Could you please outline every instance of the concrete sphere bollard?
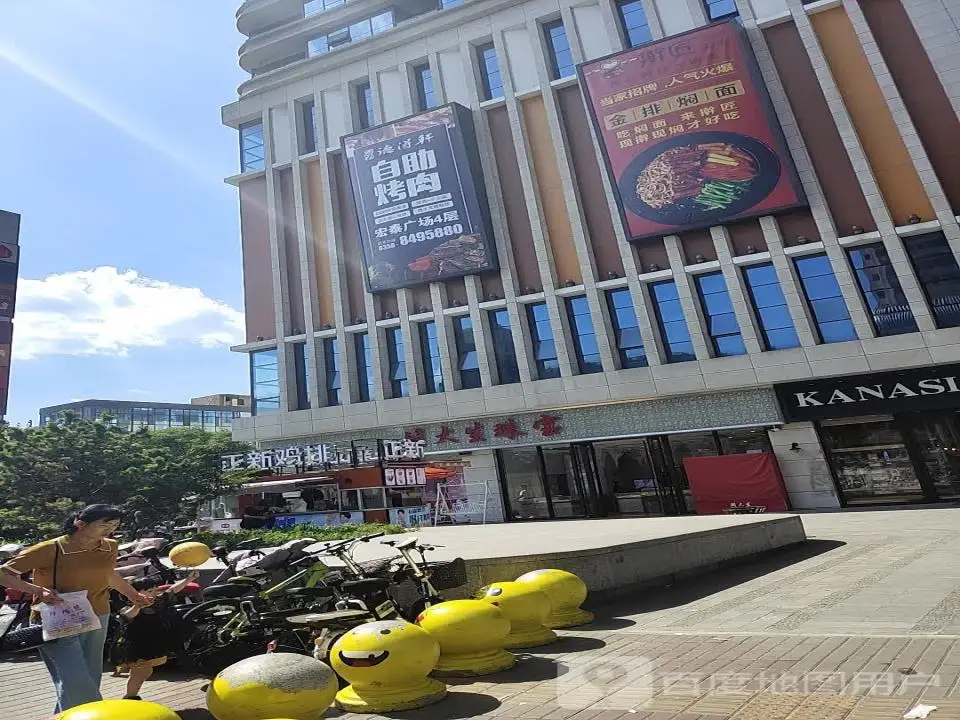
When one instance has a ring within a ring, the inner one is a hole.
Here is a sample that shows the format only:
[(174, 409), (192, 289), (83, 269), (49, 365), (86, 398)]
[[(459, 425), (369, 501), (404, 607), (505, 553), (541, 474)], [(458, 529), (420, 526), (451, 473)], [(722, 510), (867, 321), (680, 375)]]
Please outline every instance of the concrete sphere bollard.
[(212, 553), (210, 549), (206, 544), (198, 542), (184, 542), (173, 547), (170, 551), (168, 556), (171, 563), (177, 567), (190, 568), (199, 566), (206, 562), (212, 558)]
[(547, 595), (529, 584), (513, 582), (497, 582), (483, 588), (476, 594), (478, 599), (500, 608), (511, 622), (511, 630), (504, 645), (508, 649), (532, 648), (552, 643), (558, 639), (556, 633), (544, 626), (544, 621), (550, 611), (550, 602)]
[(587, 624), (594, 619), (593, 613), (580, 609), (587, 596), (587, 587), (583, 580), (573, 573), (556, 569), (544, 569), (527, 573), (517, 578), (516, 582), (530, 585), (544, 592), (550, 600), (551, 610), (545, 621), (545, 625), (550, 628), (566, 628)]
[(56, 720), (180, 720), (179, 716), (172, 710), (164, 706), (150, 702), (133, 700), (111, 699), (84, 704), (67, 710), (56, 716)]
[(264, 718), (280, 716), (294, 720), (314, 720), (331, 706), (338, 687), (338, 681), (332, 669), (324, 663), (309, 656), (290, 653), (271, 653), (252, 657), (239, 661), (220, 672), (209, 685), (206, 696), (207, 708), (217, 720), (260, 720)]
[(511, 628), (511, 622), (497, 606), (478, 600), (463, 599), (443, 602), (427, 609), (418, 616), (417, 624), (429, 632), (439, 643), (441, 652), (433, 674), (442, 677), (465, 677), (486, 675), (512, 667), (515, 661), (514, 655), (503, 648)]
[(383, 620), (364, 624), (349, 631), (337, 640), (331, 650), (331, 664), (338, 674), (350, 684), (336, 694), (336, 705), (343, 711), (364, 713), (383, 713), (421, 708), (442, 700), (448, 691), (445, 684), (428, 676), (435, 666), (440, 654), (440, 647), (436, 639), (420, 627), (402, 620)]

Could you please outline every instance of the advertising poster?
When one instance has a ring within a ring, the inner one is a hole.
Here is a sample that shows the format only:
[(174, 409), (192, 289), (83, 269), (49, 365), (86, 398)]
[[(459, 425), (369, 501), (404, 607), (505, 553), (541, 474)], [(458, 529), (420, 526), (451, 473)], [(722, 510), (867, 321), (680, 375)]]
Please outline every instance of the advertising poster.
[(455, 103), (343, 138), (342, 144), (350, 176), (365, 263), (368, 290), (376, 292), (488, 271), (498, 266), (470, 109)]
[(579, 65), (581, 84), (629, 236), (634, 240), (692, 230), (805, 205), (805, 197), (750, 47), (739, 23), (730, 20)]
[(433, 512), (430, 506), (412, 506), (414, 507), (394, 508), (389, 509), (389, 517), (390, 523), (409, 528), (433, 524)]

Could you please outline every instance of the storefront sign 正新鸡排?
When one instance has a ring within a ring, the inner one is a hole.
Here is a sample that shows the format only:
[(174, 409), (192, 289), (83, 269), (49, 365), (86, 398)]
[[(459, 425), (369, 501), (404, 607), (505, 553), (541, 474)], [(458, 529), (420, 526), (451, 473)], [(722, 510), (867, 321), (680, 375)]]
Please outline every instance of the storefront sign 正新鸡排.
[(804, 205), (805, 197), (749, 44), (739, 23), (729, 20), (580, 65), (580, 80), (625, 223), (633, 240), (706, 227)]
[(821, 379), (776, 385), (775, 389), (784, 418), (789, 422), (904, 412), (960, 408), (960, 365), (943, 365), (921, 368), (904, 369), (895, 372), (865, 374)]
[(342, 143), (352, 186), (369, 291), (377, 292), (486, 271), (496, 267), (496, 253), (477, 150), (471, 110), (455, 103), (343, 138)]
[(223, 470), (233, 470), (247, 468), (267, 469), (304, 466), (349, 467), (387, 461), (399, 461), (422, 460), (424, 455), (424, 442), (407, 440), (385, 440), (373, 445), (339, 445), (323, 443), (255, 451), (248, 453), (221, 456), (221, 466)]

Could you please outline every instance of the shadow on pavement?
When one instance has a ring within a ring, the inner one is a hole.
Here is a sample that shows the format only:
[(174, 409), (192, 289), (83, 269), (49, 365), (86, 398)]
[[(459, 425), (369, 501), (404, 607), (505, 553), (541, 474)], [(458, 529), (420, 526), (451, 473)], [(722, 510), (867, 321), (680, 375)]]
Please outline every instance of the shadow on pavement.
[(190, 709), (176, 711), (182, 720), (214, 720), (213, 716), (204, 708), (192, 708)]
[(564, 632), (592, 631), (611, 631), (622, 630), (637, 624), (633, 619), (618, 617), (608, 617), (598, 616), (594, 621), (584, 625), (564, 629)]
[(628, 615), (662, 610), (685, 605), (834, 550), (847, 545), (842, 541), (811, 539), (798, 546), (759, 558), (746, 558), (742, 561), (698, 576), (679, 579), (675, 584), (665, 587), (653, 587), (638, 591), (636, 598), (616, 600), (598, 610), (598, 615)]
[(414, 717), (418, 720), (460, 720), (477, 716), (492, 712), (500, 706), (500, 701), (494, 697), (484, 694), (451, 690), (445, 699), (433, 705), (416, 710), (392, 713), (382, 713), (383, 716), (393, 718), (410, 718)]
[(607, 645), (604, 641), (596, 638), (581, 636), (568, 635), (561, 636), (559, 640), (549, 645), (530, 649), (540, 655), (554, 655), (588, 651), (601, 649)]

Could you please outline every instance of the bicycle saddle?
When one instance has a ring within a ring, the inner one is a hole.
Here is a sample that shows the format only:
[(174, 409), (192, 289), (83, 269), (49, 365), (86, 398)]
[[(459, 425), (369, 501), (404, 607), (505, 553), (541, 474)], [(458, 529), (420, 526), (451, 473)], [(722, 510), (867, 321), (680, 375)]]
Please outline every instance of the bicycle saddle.
[(340, 585), (343, 592), (359, 594), (365, 594), (379, 592), (385, 590), (390, 584), (390, 580), (379, 578), (364, 578), (366, 579), (352, 580), (345, 581)]
[(239, 598), (251, 593), (251, 587), (246, 584), (223, 584), (213, 585), (205, 589), (203, 592), (205, 599), (226, 599)]

